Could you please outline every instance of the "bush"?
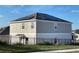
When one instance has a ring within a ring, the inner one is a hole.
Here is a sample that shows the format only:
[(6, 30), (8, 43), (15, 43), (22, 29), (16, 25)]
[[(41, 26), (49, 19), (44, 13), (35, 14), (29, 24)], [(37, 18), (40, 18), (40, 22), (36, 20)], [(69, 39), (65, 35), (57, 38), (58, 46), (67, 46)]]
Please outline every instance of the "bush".
[(79, 45), (79, 43), (72, 43), (72, 45)]
[(15, 43), (17, 44), (13, 44), (16, 45), (24, 45), (20, 43)]
[(20, 43), (15, 43), (17, 44), (13, 44), (13, 46), (18, 46), (19, 47), (24, 45)]
[(0, 45), (10, 45), (6, 42), (4, 42), (0, 41)]
[(38, 45), (51, 45), (53, 44), (48, 42), (44, 42), (42, 43), (38, 43)]

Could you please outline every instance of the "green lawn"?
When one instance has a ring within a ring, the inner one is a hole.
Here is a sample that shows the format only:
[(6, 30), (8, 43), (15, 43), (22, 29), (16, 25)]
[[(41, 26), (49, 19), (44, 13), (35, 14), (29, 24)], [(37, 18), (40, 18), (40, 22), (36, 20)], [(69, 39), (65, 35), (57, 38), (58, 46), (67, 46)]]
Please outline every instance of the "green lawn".
[(73, 49), (71, 48), (75, 49), (73, 48), (79, 48), (79, 45), (11, 45), (13, 46), (9, 45), (4, 45), (0, 44), (0, 52), (5, 53), (9, 52), (9, 53), (13, 52), (11, 53), (22, 53), (31, 52), (44, 51), (56, 50), (67, 49)]

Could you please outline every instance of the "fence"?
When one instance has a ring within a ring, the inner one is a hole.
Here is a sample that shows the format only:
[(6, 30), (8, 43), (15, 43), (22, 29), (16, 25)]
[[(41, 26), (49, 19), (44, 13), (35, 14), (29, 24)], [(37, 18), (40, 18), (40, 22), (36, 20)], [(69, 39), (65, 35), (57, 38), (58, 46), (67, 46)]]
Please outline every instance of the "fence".
[(36, 38), (32, 37), (27, 39), (25, 38), (20, 38), (19, 36), (15, 36), (5, 35), (0, 35), (0, 41), (5, 42), (7, 42), (9, 44), (14, 44), (18, 43), (27, 44), (25, 43), (30, 44), (34, 44), (47, 42), (52, 43), (63, 44), (67, 44), (71, 42), (71, 39), (62, 39), (50, 38)]
[(10, 37), (9, 35), (0, 35), (0, 41), (5, 42), (7, 42), (8, 44)]
[(11, 39), (16, 39), (16, 41), (18, 37), (19, 39), (19, 36), (15, 36), (5, 35), (0, 35), (0, 40), (1, 42), (5, 42), (9, 44), (11, 44)]

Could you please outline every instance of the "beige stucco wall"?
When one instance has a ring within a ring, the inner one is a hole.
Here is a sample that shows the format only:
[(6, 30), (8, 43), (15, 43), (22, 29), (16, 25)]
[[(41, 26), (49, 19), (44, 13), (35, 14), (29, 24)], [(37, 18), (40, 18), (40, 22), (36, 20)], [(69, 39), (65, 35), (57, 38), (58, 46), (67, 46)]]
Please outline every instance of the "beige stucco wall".
[[(11, 28), (10, 26), (11, 31), (9, 32), (14, 33), (35, 33), (35, 30), (37, 29), (33, 28), (32, 30), (31, 25), (32, 22), (24, 22), (24, 25), (25, 27), (26, 28), (22, 29), (22, 23), (16, 23), (10, 24)], [(35, 22), (33, 22), (34, 24), (35, 24)], [(35, 26), (35, 25), (34, 25), (34, 26)]]
[[(11, 23), (10, 26), (10, 35), (14, 35), (13, 36), (17, 34), (25, 34), (28, 38), (28, 36), (32, 37), (30, 36), (35, 36), (36, 32), (36, 22), (34, 21), (23, 21), (25, 22), (21, 22)], [(34, 24), (34, 28), (31, 28), (32, 22)], [(22, 24), (24, 24), (24, 29), (22, 29)]]
[[(15, 44), (15, 40), (17, 42), (19, 42), (18, 39), (14, 40), (14, 36), (16, 36), (18, 34), (24, 34), (27, 38), (28, 36), (29, 41), (28, 39), (28, 44), (36, 44), (36, 43), (35, 39), (32, 38), (36, 38), (36, 21), (34, 20), (27, 21), (29, 20), (25, 21), (17, 22), (12, 22), (10, 25), (10, 35), (13, 36), (13, 39), (11, 39), (12, 44)], [(22, 24), (24, 24), (24, 29), (22, 29)], [(31, 28), (32, 23), (34, 26), (34, 28)]]

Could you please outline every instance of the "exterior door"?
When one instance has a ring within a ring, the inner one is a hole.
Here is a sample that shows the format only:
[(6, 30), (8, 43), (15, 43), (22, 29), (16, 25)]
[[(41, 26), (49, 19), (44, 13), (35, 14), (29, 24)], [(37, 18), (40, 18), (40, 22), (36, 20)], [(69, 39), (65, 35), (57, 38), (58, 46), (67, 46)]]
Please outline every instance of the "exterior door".
[(28, 44), (28, 38), (26, 36), (25, 43)]

